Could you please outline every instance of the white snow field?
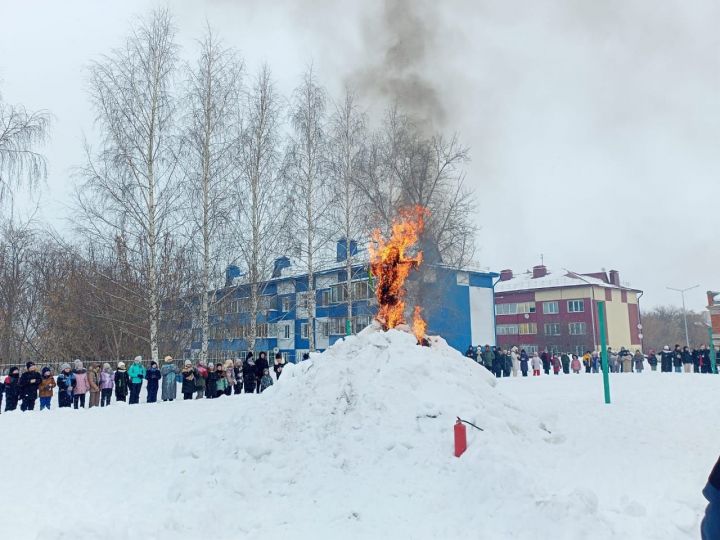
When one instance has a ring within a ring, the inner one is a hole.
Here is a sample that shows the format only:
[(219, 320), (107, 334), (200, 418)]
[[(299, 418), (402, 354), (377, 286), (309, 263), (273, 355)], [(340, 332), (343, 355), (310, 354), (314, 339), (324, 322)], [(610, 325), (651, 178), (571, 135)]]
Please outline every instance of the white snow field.
[[(0, 494), (0, 538), (7, 539), (367, 539), (697, 539), (704, 505), (701, 490), (720, 449), (717, 427), (717, 376), (648, 373), (612, 375), (613, 405), (603, 404), (601, 376), (587, 374), (494, 380), (485, 370), (436, 339), (430, 348), (417, 347), (413, 336), (401, 331), (381, 332), (372, 327), (304, 363), (287, 368), (280, 380), (264, 394), (224, 397), (220, 399), (131, 406), (114, 403), (107, 409), (18, 412), (0, 415), (0, 456), (3, 466)], [(482, 427), (483, 433), (468, 427), (469, 449), (460, 459), (453, 457), (453, 424), (457, 415)]]

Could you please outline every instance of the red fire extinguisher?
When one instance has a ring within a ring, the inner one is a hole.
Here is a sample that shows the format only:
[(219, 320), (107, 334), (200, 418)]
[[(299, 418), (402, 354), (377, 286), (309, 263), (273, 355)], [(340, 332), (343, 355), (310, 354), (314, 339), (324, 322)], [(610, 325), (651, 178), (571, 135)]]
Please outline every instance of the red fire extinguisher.
[(464, 453), (467, 448), (467, 439), (466, 428), (463, 424), (461, 420), (458, 418), (454, 427), (455, 457), (460, 457)]

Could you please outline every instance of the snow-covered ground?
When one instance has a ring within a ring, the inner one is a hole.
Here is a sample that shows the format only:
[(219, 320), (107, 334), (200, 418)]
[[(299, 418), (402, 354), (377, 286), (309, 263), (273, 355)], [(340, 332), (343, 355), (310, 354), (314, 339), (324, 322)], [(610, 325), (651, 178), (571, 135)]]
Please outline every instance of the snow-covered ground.
[[(413, 336), (397, 331), (382, 333), (369, 329), (305, 363), (287, 368), (279, 382), (263, 394), (225, 397), (221, 399), (134, 406), (113, 403), (109, 409), (1, 414), (0, 456), (4, 465), (0, 493), (0, 538), (81, 539), (388, 538), (696, 539), (704, 503), (700, 492), (720, 449), (716, 409), (717, 377), (650, 373), (612, 376), (613, 405), (603, 404), (601, 376), (586, 374), (495, 380), (483, 369), (438, 341), (430, 348), (416, 347)], [(458, 415), (486, 429), (482, 433), (469, 428), (469, 450), (459, 459), (453, 457), (453, 422)]]

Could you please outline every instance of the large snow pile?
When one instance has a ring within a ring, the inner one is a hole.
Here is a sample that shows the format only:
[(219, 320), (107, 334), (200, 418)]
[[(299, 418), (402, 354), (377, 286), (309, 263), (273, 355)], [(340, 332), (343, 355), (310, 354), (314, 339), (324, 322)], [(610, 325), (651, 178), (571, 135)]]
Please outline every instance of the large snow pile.
[[(242, 395), (218, 399), (133, 406), (113, 403), (109, 409), (3, 414), (0, 419), (3, 478), (0, 493), (0, 538), (145, 539), (324, 538), (558, 538), (577, 539), (632, 538), (642, 530), (642, 538), (693, 538), (699, 513), (696, 498), (683, 510), (680, 525), (666, 520), (663, 508), (652, 509), (653, 502), (622, 498), (622, 477), (604, 481), (609, 488), (596, 492), (583, 472), (599, 463), (632, 463), (640, 451), (652, 452), (652, 446), (636, 449), (628, 436), (623, 455), (606, 455), (596, 429), (584, 422), (603, 409), (599, 398), (584, 406), (577, 422), (583, 443), (555, 430), (557, 423), (569, 432), (576, 427), (557, 414), (569, 405), (559, 393), (537, 408), (519, 390), (517, 402), (504, 391), (544, 384), (549, 377), (496, 382), (486, 371), (435, 338), (430, 348), (416, 346), (414, 336), (401, 331), (380, 332), (371, 328), (296, 366), (289, 366), (279, 381), (262, 395)], [(468, 427), (469, 449), (460, 459), (453, 457), (453, 425), (457, 415), (483, 428), (483, 433)], [(581, 382), (565, 376), (568, 384)], [(553, 418), (546, 426), (541, 416)]]

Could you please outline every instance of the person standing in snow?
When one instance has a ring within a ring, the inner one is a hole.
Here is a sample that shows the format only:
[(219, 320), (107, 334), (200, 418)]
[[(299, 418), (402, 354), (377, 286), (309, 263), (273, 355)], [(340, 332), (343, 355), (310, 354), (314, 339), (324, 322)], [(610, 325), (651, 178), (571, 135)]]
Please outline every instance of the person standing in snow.
[(591, 373), (592, 363), (592, 358), (590, 352), (591, 351), (586, 351), (582, 358), (582, 363), (585, 369), (585, 373)]
[(230, 396), (236, 383), (233, 359), (229, 359), (225, 361), (224, 367), (226, 382), (226, 386), (224, 390), (225, 395)]
[(668, 345), (666, 345), (661, 352), (661, 372), (671, 372), (672, 368), (673, 354)]
[(282, 373), (282, 371), (285, 366), (285, 361), (281, 353), (276, 353), (273, 368), (275, 375), (276, 380), (280, 380), (279, 379)]
[(51, 369), (48, 367), (43, 367), (41, 374), (41, 381), (39, 387), (40, 410), (46, 409), (50, 410), (52, 398), (56, 385), (55, 378), (53, 377)]
[(235, 384), (233, 388), (235, 395), (241, 394), (243, 389), (243, 363), (241, 359), (237, 358), (234, 363), (233, 370), (234, 372)]
[(116, 401), (120, 401), (125, 402), (127, 398), (128, 392), (130, 385), (130, 379), (126, 370), (126, 366), (124, 362), (119, 362), (114, 377), (115, 391)]
[(574, 374), (579, 374), (581, 369), (581, 364), (577, 354), (573, 354), (572, 357), (571, 365), (571, 369)]
[(197, 375), (190, 360), (185, 360), (183, 368), (181, 372), (182, 378), (182, 384), (181, 389), (184, 400), (190, 400), (192, 399), (196, 389), (196, 385), (195, 380)]
[(77, 409), (80, 407), (85, 408), (86, 395), (90, 389), (87, 372), (83, 365), (83, 361), (76, 359), (74, 363), (74, 369), (73, 373), (75, 377), (75, 385), (73, 393), (73, 408)]
[(12, 411), (17, 409), (18, 401), (21, 395), (20, 384), (20, 375), (19, 368), (15, 366), (11, 366), (6, 377), (4, 382), (6, 401), (5, 411)]
[(528, 373), (528, 365), (529, 359), (525, 349), (522, 349), (520, 353), (520, 366), (522, 373), (522, 377), (527, 377)]
[(673, 353), (673, 358), (672, 360), (673, 364), (674, 372), (678, 373), (682, 373), (683, 354), (679, 344), (676, 344)]
[(145, 376), (147, 383), (146, 388), (147, 394), (146, 403), (156, 403), (160, 384), (161, 373), (156, 362), (151, 360), (150, 366), (147, 370)]
[(261, 393), (269, 387), (273, 385), (273, 380), (269, 373), (269, 369), (266, 368), (264, 371), (260, 381), (260, 388), (259, 393)]
[(20, 378), (19, 383), (22, 400), (21, 407), (21, 411), (33, 410), (38, 396), (38, 391), (41, 381), (41, 375), (38, 373), (34, 362), (31, 361), (26, 363), (26, 371)]
[(163, 402), (172, 401), (176, 398), (177, 388), (177, 368), (171, 356), (167, 355), (164, 359), (164, 363), (161, 369), (162, 387), (161, 398)]
[(619, 358), (618, 354), (613, 351), (611, 347), (607, 347), (609, 370), (611, 373), (615, 373), (619, 372)]
[(648, 364), (650, 365), (651, 371), (656, 371), (658, 362), (656, 353), (654, 349), (651, 349), (648, 354), (647, 356)]
[(100, 394), (101, 392), (99, 384), (99, 378), (100, 366), (96, 363), (91, 363), (88, 372), (88, 380), (90, 397), (89, 398), (89, 408), (97, 407), (100, 403)]
[(547, 351), (543, 351), (541, 355), (540, 356), (540, 360), (542, 360), (543, 366), (543, 370), (545, 373), (545, 375), (550, 375), (550, 364), (552, 363), (550, 360), (550, 356)]
[(261, 351), (255, 366), (256, 372), (256, 392), (260, 394), (260, 389), (261, 379), (265, 370), (270, 368), (264, 351)]
[(559, 375), (560, 372), (562, 368), (562, 364), (560, 358), (555, 354), (553, 354), (551, 358), (551, 362), (553, 369), (553, 371), (555, 375)]
[(629, 350), (628, 350), (621, 346), (620, 356), (622, 360), (622, 369), (623, 373), (628, 373), (632, 372), (632, 367), (633, 359), (631, 354)]
[(228, 385), (228, 382), (226, 376), (224, 363), (218, 362), (216, 366), (216, 375), (215, 386), (216, 388), (215, 397), (218, 398), (225, 394), (225, 391)]
[(206, 387), (208, 375), (208, 370), (203, 361), (199, 361), (196, 369), (195, 376), (195, 390), (196, 394), (195, 399), (201, 399), (205, 397), (206, 391)]
[(570, 357), (568, 353), (563, 353), (561, 356), (561, 361), (562, 369), (564, 374), (569, 374), (570, 370)]
[(520, 357), (517, 346), (513, 346), (510, 353), (512, 365), (512, 377), (516, 377), (520, 368)]
[(532, 364), (533, 376), (540, 376), (540, 372), (542, 365), (542, 361), (540, 357), (537, 352), (534, 352), (533, 355), (531, 363)]
[(683, 346), (681, 356), (682, 367), (684, 373), (692, 373), (693, 363), (693, 358), (692, 354), (687, 346)]
[(210, 399), (214, 399), (216, 397), (217, 387), (217, 371), (214, 363), (210, 362), (208, 365), (208, 374), (206, 382), (206, 398)]
[(640, 350), (636, 349), (633, 359), (634, 363), (635, 372), (640, 373), (642, 373), (643, 369), (644, 360), (644, 356)]
[(246, 356), (246, 358), (243, 367), (243, 380), (245, 391), (245, 393), (254, 393), (256, 388), (256, 377), (255, 364), (253, 356), (253, 352), (249, 351)]
[(71, 370), (70, 364), (64, 362), (61, 366), (61, 372), (57, 380), (57, 384), (59, 392), (58, 395), (58, 404), (59, 408), (72, 407), (74, 390), (76, 382), (75, 377)]
[(100, 376), (100, 388), (101, 396), (100, 403), (101, 407), (109, 406), (111, 400), (112, 392), (114, 385), (114, 378), (110, 363), (104, 363)]
[(591, 354), (592, 372), (593, 373), (599, 373), (600, 369), (600, 359), (599, 355), (597, 351), (593, 351)]
[(139, 355), (134, 358), (133, 363), (128, 370), (128, 375), (130, 379), (130, 395), (128, 403), (131, 404), (138, 404), (142, 385), (142, 382), (146, 375), (146, 370), (142, 363), (142, 356)]
[(502, 377), (502, 372), (504, 368), (505, 360), (505, 356), (501, 348), (498, 347), (493, 350), (494, 357), (493, 366), (494, 375), (498, 378)]
[(483, 364), (491, 373), (494, 372), (493, 368), (494, 356), (493, 352), (488, 344), (486, 344), (482, 353)]
[(466, 351), (465, 356), (468, 358), (476, 361), (476, 354), (474, 348), (471, 343)]

